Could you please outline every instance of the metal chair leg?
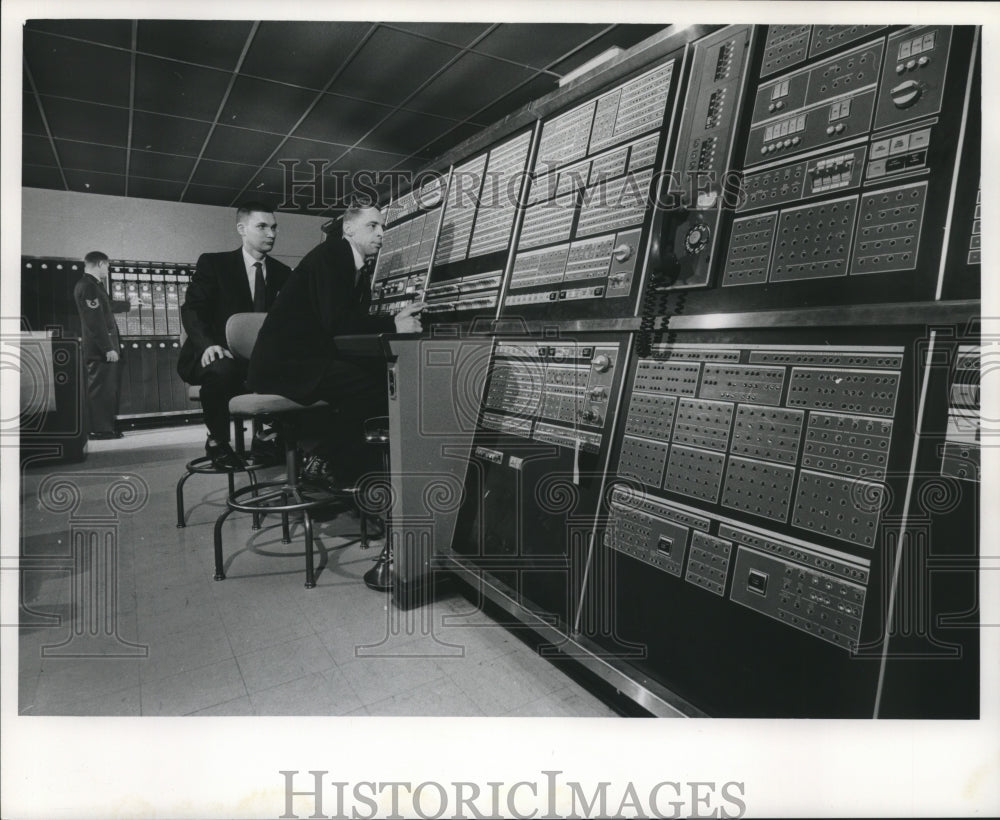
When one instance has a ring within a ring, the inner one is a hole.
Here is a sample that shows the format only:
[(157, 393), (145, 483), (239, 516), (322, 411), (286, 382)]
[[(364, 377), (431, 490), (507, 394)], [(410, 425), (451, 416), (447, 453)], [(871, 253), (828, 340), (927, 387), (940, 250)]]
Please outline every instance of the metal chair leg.
[(184, 504), (183, 488), (186, 481), (194, 473), (186, 472), (178, 482), (176, 486), (176, 494), (177, 528), (186, 528), (186, 520)]
[(303, 515), (305, 535), (306, 565), (306, 578), (305, 589), (313, 588), (316, 586), (315, 579), (313, 537), (313, 527), (311, 517), (308, 510), (304, 510)]
[(217, 518), (214, 528), (214, 547), (215, 569), (214, 580), (219, 581), (226, 579), (223, 566), (222, 543), (222, 527), (226, 518), (228, 517), (232, 510), (228, 508)]

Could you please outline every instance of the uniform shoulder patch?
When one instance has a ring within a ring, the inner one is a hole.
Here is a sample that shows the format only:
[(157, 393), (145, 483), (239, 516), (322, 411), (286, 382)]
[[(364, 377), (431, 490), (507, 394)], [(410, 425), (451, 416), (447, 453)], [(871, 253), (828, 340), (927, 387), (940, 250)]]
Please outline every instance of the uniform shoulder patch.
[(87, 299), (86, 302), (87, 306), (92, 309), (97, 309), (100, 303), (98, 299), (92, 299), (94, 300)]

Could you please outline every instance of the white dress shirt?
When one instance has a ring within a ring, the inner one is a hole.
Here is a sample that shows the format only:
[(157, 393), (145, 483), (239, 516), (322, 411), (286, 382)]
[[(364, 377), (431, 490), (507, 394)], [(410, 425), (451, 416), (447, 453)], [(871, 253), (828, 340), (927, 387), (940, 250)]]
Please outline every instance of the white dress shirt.
[(252, 302), (254, 295), (256, 272), (254, 266), (259, 261), (262, 265), (262, 269), (265, 281), (266, 283), (267, 273), (266, 256), (260, 260), (255, 259), (244, 247), (242, 250), (250, 291)]

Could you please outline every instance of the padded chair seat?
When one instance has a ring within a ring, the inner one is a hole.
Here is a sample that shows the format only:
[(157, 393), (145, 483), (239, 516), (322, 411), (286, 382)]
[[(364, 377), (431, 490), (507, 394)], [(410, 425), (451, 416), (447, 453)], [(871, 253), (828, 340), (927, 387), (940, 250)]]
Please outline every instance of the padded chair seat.
[(328, 407), (328, 403), (321, 400), (309, 405), (304, 405), (277, 394), (265, 394), (252, 393), (235, 396), (229, 402), (230, 412), (241, 415), (273, 414), (307, 410)]

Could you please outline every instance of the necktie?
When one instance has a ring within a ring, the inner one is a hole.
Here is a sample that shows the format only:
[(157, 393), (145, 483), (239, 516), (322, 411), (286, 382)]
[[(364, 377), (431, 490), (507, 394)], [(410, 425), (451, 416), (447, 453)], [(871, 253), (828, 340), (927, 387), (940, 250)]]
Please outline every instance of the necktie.
[(359, 304), (365, 304), (370, 301), (371, 289), (371, 273), (373, 265), (371, 260), (367, 260), (358, 273), (356, 288), (356, 297)]
[(264, 277), (262, 263), (258, 261), (254, 263), (255, 277), (253, 303), (253, 308), (254, 312), (265, 312), (266, 308), (266, 285)]

